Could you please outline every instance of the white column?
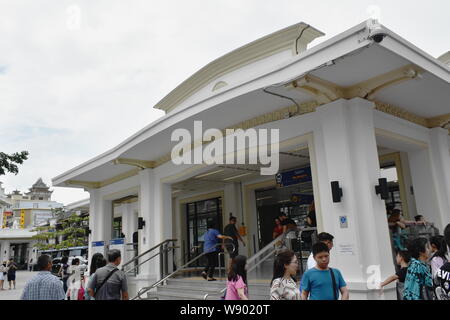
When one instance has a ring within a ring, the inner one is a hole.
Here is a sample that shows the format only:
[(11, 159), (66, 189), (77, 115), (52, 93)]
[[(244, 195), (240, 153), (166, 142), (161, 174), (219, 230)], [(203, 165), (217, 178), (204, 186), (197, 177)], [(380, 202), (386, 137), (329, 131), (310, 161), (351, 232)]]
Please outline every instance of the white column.
[(447, 141), (448, 131), (440, 128), (435, 128), (430, 130), (430, 143), (428, 149), (411, 152), (408, 155), (417, 210), (418, 214), (422, 214), (429, 221), (434, 223), (441, 233), (445, 227), (450, 221), (450, 159), (448, 142)]
[(6, 240), (2, 240), (1, 245), (1, 253), (0, 255), (1, 259), (1, 264), (3, 261), (7, 261), (9, 259), (10, 251), (10, 241)]
[[(383, 280), (394, 272), (385, 206), (384, 201), (374, 192), (380, 176), (380, 170), (373, 121), (373, 103), (357, 98), (349, 101), (342, 99), (320, 107), (316, 110), (320, 124), (314, 132), (314, 155), (318, 180), (315, 184), (319, 192), (315, 194), (316, 202), (319, 201), (321, 215), (318, 219), (319, 229), (335, 236), (334, 247), (331, 253), (331, 266), (340, 269), (348, 285), (352, 299), (377, 299), (377, 292), (369, 290), (368, 283)], [(340, 203), (333, 203), (330, 181), (339, 181), (340, 186), (343, 190), (343, 196)], [(385, 291), (385, 298), (395, 299), (395, 292), (391, 288)], [(348, 222), (348, 228), (340, 224), (340, 217), (346, 217)]]
[(109, 245), (109, 240), (111, 240), (112, 232), (112, 226), (113, 212), (112, 201), (108, 200), (104, 200), (100, 192), (100, 189), (89, 189), (90, 197), (89, 228), (91, 232), (89, 239), (89, 261), (91, 260), (92, 252), (92, 242), (97, 241), (105, 241), (105, 246)]
[[(140, 230), (139, 240), (139, 252), (141, 253), (160, 243), (165, 240), (173, 237), (172, 230), (172, 209), (171, 186), (160, 182), (160, 178), (156, 176), (154, 170), (150, 169), (146, 169), (139, 172), (140, 181), (139, 202), (140, 207), (139, 212), (140, 216), (144, 219), (145, 223), (143, 230)], [(140, 272), (142, 276), (148, 276), (151, 278), (159, 278), (160, 272), (159, 258), (155, 258), (149, 263), (144, 264)]]
[(436, 187), (437, 194), (438, 214), (439, 218), (436, 222), (440, 227), (441, 233), (450, 220), (450, 157), (448, 139), (448, 130), (441, 128), (434, 128), (430, 130), (430, 148), (429, 148), (431, 160), (433, 177)]

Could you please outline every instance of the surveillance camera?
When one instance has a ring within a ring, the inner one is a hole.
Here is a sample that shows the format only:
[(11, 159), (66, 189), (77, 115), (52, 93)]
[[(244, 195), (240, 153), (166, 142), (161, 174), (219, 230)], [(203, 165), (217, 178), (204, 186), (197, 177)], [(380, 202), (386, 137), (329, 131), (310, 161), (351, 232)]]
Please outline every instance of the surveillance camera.
[(369, 30), (369, 36), (368, 38), (376, 42), (377, 43), (381, 43), (383, 40), (387, 35), (387, 34), (380, 24), (379, 24), (377, 20), (372, 19), (367, 22), (367, 26)]

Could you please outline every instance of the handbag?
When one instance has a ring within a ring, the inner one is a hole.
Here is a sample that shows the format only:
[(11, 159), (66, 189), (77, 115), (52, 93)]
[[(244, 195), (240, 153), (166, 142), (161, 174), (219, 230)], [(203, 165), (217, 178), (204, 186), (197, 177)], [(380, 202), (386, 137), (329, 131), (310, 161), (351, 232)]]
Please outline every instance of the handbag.
[(77, 300), (85, 300), (85, 290), (83, 286), (81, 285), (80, 284), (80, 289), (78, 291), (78, 295)]

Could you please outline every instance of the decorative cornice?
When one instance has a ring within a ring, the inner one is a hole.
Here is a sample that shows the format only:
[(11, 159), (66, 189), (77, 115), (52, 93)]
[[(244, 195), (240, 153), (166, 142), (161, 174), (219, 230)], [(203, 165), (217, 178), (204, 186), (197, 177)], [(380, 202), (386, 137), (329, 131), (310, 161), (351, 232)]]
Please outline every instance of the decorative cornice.
[(375, 109), (402, 119), (412, 122), (425, 127), (428, 127), (428, 123), (426, 118), (421, 117), (403, 109), (392, 105), (376, 101), (375, 102)]
[(122, 158), (118, 158), (114, 160), (113, 159), (113, 164), (124, 164), (128, 165), (135, 166), (141, 169), (154, 168), (155, 166), (155, 162), (153, 161), (149, 161), (134, 159)]
[(349, 87), (342, 87), (332, 82), (313, 76), (309, 74), (304, 76), (299, 79), (293, 81), (286, 87), (294, 87), (308, 94), (317, 101), (320, 106), (342, 98), (345, 99), (351, 99), (358, 97), (372, 101), (376, 93), (393, 85), (416, 78), (418, 76), (424, 71), (415, 65), (408, 65), (375, 77)]
[(296, 50), (295, 46), (301, 31), (304, 30), (301, 38), (298, 42), (299, 51), (305, 51), (307, 44), (316, 38), (324, 35), (323, 33), (308, 25), (303, 23), (299, 23), (264, 37), (237, 49), (215, 60), (204, 67), (182, 83), (161, 100), (154, 108), (163, 110), (167, 113), (177, 107), (180, 103), (212, 81), (223, 75), (256, 61), (275, 54), (282, 51), (291, 50), (294, 56), (296, 54)]

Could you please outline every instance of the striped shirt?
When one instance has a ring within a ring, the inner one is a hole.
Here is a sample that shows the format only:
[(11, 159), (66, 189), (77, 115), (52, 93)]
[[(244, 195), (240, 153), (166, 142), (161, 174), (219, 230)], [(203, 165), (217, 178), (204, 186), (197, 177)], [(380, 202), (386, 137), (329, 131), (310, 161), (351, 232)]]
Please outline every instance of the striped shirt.
[(270, 300), (300, 300), (300, 293), (294, 280), (290, 279), (286, 279), (283, 277), (281, 278), (274, 279), (271, 287), (270, 294), (271, 295)]
[(65, 300), (65, 295), (62, 281), (48, 271), (41, 271), (28, 282), (25, 287), (20, 300)]

